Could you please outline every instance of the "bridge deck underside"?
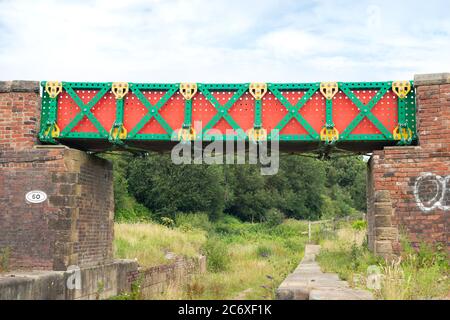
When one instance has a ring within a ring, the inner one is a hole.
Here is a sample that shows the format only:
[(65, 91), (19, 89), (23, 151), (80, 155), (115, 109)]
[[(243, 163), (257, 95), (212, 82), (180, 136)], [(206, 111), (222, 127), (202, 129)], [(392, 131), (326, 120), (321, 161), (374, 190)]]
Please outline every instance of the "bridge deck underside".
[[(331, 143), (342, 149), (358, 152), (367, 152), (388, 145), (396, 145), (398, 141), (393, 134), (396, 128), (401, 127), (411, 130), (410, 143), (416, 139), (415, 102), (414, 88), (403, 99), (393, 92), (392, 82), (337, 83), (338, 88), (331, 98), (321, 90), (320, 83), (296, 84), (267, 84), (266, 91), (259, 97), (250, 92), (251, 84), (197, 84), (195, 93), (189, 98), (180, 89), (180, 84), (127, 84), (127, 90), (123, 97), (118, 97), (112, 89), (113, 83), (78, 83), (62, 82), (62, 92), (51, 98), (48, 91), (43, 89), (40, 139), (45, 143), (61, 143), (86, 151), (102, 151), (114, 148), (125, 149), (129, 148), (147, 150), (168, 150), (180, 140), (201, 140), (205, 143), (215, 140), (254, 141), (279, 139), (281, 150), (292, 152), (310, 152), (319, 149), (321, 145)], [(325, 129), (333, 129), (336, 139), (329, 141), (323, 133)]]

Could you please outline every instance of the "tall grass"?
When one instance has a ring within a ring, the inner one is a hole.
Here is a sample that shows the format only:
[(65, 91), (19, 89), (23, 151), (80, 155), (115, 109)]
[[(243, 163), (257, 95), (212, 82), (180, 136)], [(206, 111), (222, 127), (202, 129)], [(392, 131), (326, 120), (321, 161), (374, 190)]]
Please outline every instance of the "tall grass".
[[(368, 289), (372, 289), (376, 297), (380, 299), (398, 300), (411, 299), (447, 299), (450, 293), (449, 262), (445, 249), (424, 244), (417, 250), (413, 249), (405, 239), (401, 242), (403, 250), (399, 257), (391, 261), (386, 261), (373, 255), (368, 249), (365, 240), (366, 233), (360, 226), (351, 228), (349, 225), (338, 231), (335, 238), (322, 240), (322, 250), (317, 259), (324, 271), (329, 272), (336, 272), (353, 286)], [(379, 288), (368, 287), (369, 271), (374, 265), (379, 271)]]
[(136, 224), (116, 224), (116, 256), (123, 258), (137, 258), (140, 264), (151, 265), (164, 262), (164, 252), (168, 250), (180, 254), (191, 256), (202, 253), (207, 255), (208, 269), (206, 273), (192, 277), (190, 282), (183, 287), (177, 286), (171, 286), (164, 294), (146, 298), (159, 299), (268, 299), (274, 298), (275, 289), (298, 264), (303, 254), (304, 246), (307, 241), (307, 223), (294, 220), (286, 220), (278, 225), (266, 223), (244, 223), (235, 218), (227, 217), (213, 223), (207, 221), (203, 215), (192, 215), (188, 217), (175, 217), (175, 227), (171, 228), (152, 223)]
[(192, 257), (197, 256), (200, 252), (200, 248), (206, 241), (206, 232), (197, 229), (186, 231), (182, 231), (177, 229), (173, 229), (154, 223), (115, 223), (115, 237), (114, 241), (115, 249), (115, 256), (118, 258), (137, 259), (140, 265), (145, 266), (152, 266), (160, 264), (167, 263), (166, 254), (171, 252), (181, 256)]

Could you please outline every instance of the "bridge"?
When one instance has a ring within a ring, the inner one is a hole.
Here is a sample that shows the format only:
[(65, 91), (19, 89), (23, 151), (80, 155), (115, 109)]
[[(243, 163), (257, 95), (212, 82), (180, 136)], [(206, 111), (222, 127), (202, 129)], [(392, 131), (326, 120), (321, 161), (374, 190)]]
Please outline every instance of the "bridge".
[[(114, 261), (112, 244), (114, 220), (112, 164), (92, 153), (110, 150), (148, 151), (155, 150), (168, 150), (173, 144), (216, 140), (261, 142), (278, 139), (282, 150), (300, 152), (372, 152), (368, 165), (367, 194), (368, 245), (374, 253), (387, 259), (395, 257), (400, 251), (400, 235), (402, 231), (416, 247), (423, 241), (440, 243), (450, 251), (450, 73), (416, 75), (413, 81), (399, 81), (352, 83), (289, 83), (207, 84), (193, 83), (165, 84), (10, 81), (0, 82), (0, 258), (7, 256), (10, 269), (66, 271), (69, 266), (79, 266), (84, 278), (108, 280), (107, 287), (114, 288), (113, 278), (129, 289), (129, 285), (122, 281), (137, 267), (132, 263)], [(82, 292), (67, 293), (69, 298), (95, 297), (95, 287)], [(41, 294), (42, 285), (26, 291)], [(39, 195), (39, 200), (28, 196)]]
[(416, 102), (413, 81), (363, 82), (281, 83), (211, 84), (194, 83), (152, 84), (119, 82), (99, 83), (45, 81), (41, 83), (43, 89), (40, 134), (40, 140), (45, 143), (60, 143), (82, 150), (97, 152), (114, 149), (143, 150), (154, 150), (169, 149), (178, 141), (210, 141), (215, 140), (252, 141), (257, 142), (278, 139), (283, 150), (302, 152), (309, 151), (322, 153), (343, 150), (367, 152), (391, 145), (408, 145), (416, 142)]

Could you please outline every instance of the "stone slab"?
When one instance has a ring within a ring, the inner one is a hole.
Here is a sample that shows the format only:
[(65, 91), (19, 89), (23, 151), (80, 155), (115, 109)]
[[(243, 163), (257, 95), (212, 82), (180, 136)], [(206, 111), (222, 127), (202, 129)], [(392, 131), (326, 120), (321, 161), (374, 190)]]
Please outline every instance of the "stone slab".
[(353, 289), (343, 288), (335, 289), (337, 288), (321, 288), (317, 289), (310, 290), (309, 296), (309, 300), (374, 300), (373, 295), (369, 291)]
[(282, 300), (373, 300), (372, 294), (366, 290), (351, 289), (346, 281), (342, 281), (336, 273), (326, 273), (322, 272), (319, 265), (315, 260), (316, 255), (320, 252), (320, 246), (316, 245), (307, 245), (305, 249), (305, 256), (297, 268), (290, 275), (289, 274), (276, 291), (276, 298)]

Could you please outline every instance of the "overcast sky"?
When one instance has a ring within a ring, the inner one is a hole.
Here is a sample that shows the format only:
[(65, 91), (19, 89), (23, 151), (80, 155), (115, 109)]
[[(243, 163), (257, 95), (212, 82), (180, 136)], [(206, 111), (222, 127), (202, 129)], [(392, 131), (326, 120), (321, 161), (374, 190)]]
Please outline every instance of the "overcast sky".
[(328, 0), (300, 1), (191, 0), (187, 1), (149, 0), (88, 0), (84, 1), (42, 0), (0, 0), (0, 80), (27, 79), (36, 80), (92, 81), (169, 82), (253, 82), (372, 81), (379, 80), (412, 79), (414, 73), (450, 72), (450, 0), (407, 1), (332, 1)]

